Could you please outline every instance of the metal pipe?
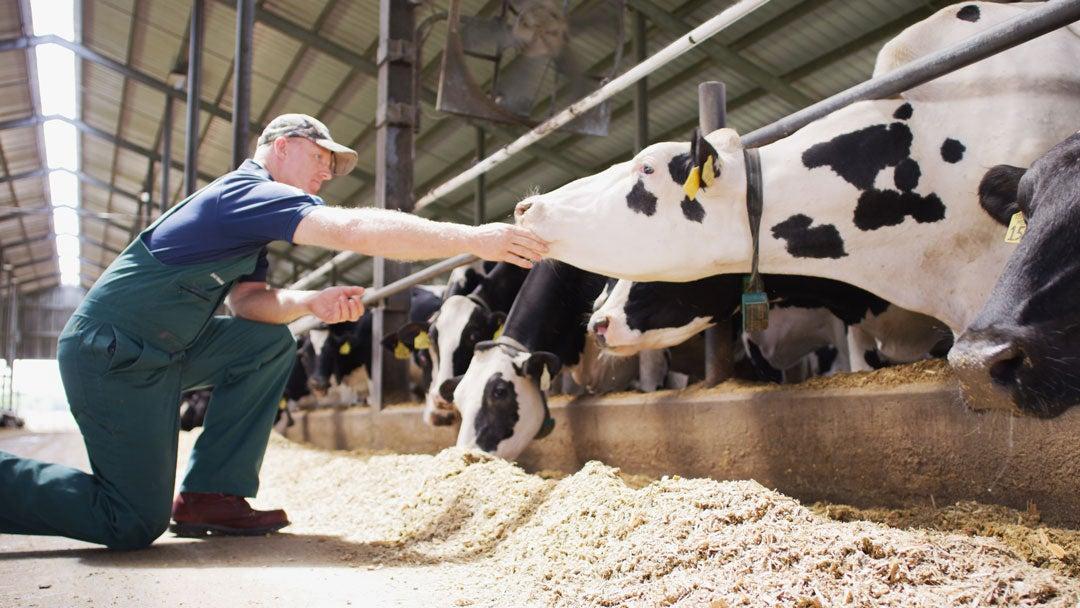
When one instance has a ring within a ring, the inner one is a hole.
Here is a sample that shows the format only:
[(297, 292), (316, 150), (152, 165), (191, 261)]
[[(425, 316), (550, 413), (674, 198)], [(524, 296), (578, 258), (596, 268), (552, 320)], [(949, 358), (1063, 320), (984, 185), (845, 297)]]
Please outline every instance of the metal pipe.
[[(704, 332), (705, 352), (705, 386), (714, 386), (732, 376), (734, 367), (731, 337), (732, 333), (731, 320), (725, 320)], [(723, 82), (710, 81), (698, 84), (699, 128), (702, 133), (709, 133), (726, 125), (726, 88)]]
[(252, 46), (254, 21), (254, 0), (237, 0), (236, 49), (234, 63), (234, 82), (232, 126), (233, 130), (232, 168), (237, 168), (247, 157), (247, 147), (249, 139), (249, 121), (251, 101)]
[(191, 195), (197, 188), (197, 164), (199, 121), (199, 110), (203, 37), (204, 33), (204, 0), (193, 0), (191, 19), (188, 62), (187, 91), (187, 109), (185, 143), (186, 148), (184, 185), (185, 197)]
[(171, 202), (170, 176), (173, 122), (173, 96), (166, 96), (164, 115), (164, 122), (162, 134), (161, 170), (160, 181), (160, 213), (164, 214)]
[(745, 147), (760, 147), (789, 135), (806, 125), (850, 104), (863, 100), (887, 98), (1020, 44), (1080, 19), (1080, 0), (1064, 0), (1045, 4), (973, 36), (949, 48), (916, 60), (888, 74), (866, 81), (747, 134), (741, 138)]
[[(475, 262), (480, 259), (470, 254), (463, 254), (439, 262), (401, 279), (393, 282), (381, 288), (366, 290), (362, 298), (362, 302), (365, 307), (374, 305), (389, 297), (409, 289), (415, 285), (431, 279), (461, 266)], [(319, 325), (321, 321), (308, 315), (288, 325), (295, 335), (303, 333)]]
[(421, 209), (504, 162), (521, 150), (549, 135), (557, 129), (653, 72), (659, 69), (768, 2), (770, 0), (742, 0), (688, 33), (682, 36), (644, 61), (631, 68), (604, 86), (571, 105), (562, 111), (476, 165), (432, 190), (415, 204), (416, 211)]

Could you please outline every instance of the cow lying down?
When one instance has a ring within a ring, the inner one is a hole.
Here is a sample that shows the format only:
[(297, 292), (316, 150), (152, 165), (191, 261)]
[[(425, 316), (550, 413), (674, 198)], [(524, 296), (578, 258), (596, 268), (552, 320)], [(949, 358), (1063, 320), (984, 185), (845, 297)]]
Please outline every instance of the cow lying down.
[[(780, 382), (780, 372), (798, 366), (804, 358), (814, 355), (825, 346), (836, 350), (835, 359), (819, 373), (869, 370), (896, 363), (907, 363), (934, 356), (943, 356), (951, 343), (951, 333), (945, 325), (927, 316), (904, 310), (856, 287), (828, 279), (780, 275), (764, 275), (765, 288), (770, 295), (769, 329), (741, 336), (748, 356), (767, 378)], [(738, 312), (743, 285), (742, 275), (719, 275), (684, 283), (618, 281), (609, 297), (591, 316), (588, 327), (605, 348), (617, 354), (674, 346)]]

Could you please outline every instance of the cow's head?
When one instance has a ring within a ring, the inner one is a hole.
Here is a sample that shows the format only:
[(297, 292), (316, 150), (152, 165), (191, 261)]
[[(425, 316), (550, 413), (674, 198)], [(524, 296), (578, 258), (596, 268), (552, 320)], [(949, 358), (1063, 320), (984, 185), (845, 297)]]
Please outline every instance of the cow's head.
[(979, 191), (981, 204), (1005, 226), (1018, 210), (1026, 220), (1027, 230), (1006, 264), (985, 305), (949, 353), (949, 360), (957, 372), (966, 401), (974, 409), (1007, 408), (1050, 418), (1080, 402), (1080, 379), (1076, 372), (1080, 346), (1080, 248), (1076, 235), (1080, 222), (1080, 132), (1051, 149), (1027, 170), (1002, 165), (992, 168), (983, 179)]
[(366, 313), (362, 318), (354, 322), (345, 322), (329, 325), (321, 344), (315, 335), (316, 329), (310, 332), (313, 344), (316, 348), (316, 360), (314, 372), (309, 375), (308, 384), (313, 393), (320, 396), (329, 388), (331, 379), (335, 379), (339, 382), (357, 368), (370, 365), (371, 357), (371, 313)]
[(432, 377), (425, 399), (422, 419), (427, 423), (436, 426), (451, 425), (458, 417), (451, 397), (453, 391), (443, 392), (442, 387), (463, 375), (468, 367), (477, 343), (493, 339), (506, 318), (505, 313), (491, 310), (478, 298), (461, 295), (449, 296), (427, 325), (411, 323), (401, 328), (394, 338), (394, 345), (387, 348), (407, 351), (430, 357)]
[(717, 312), (727, 307), (734, 309), (734, 300), (738, 298), (741, 278), (737, 275), (718, 275), (685, 283), (617, 281), (606, 300), (591, 316), (588, 328), (606, 350), (620, 356), (632, 355), (642, 350), (666, 348), (680, 344), (717, 322)]
[(463, 417), (457, 441), (459, 447), (478, 448), (506, 459), (516, 459), (533, 439), (545, 436), (553, 426), (547, 406), (545, 391), (547, 382), (560, 371), (561, 363), (558, 357), (548, 352), (527, 352), (506, 344), (486, 340), (477, 345), (474, 356), (465, 375), (442, 386), (443, 395), (451, 398)]
[(685, 261), (701, 258), (704, 250), (727, 259), (746, 259), (750, 250), (749, 230), (739, 230), (739, 236), (717, 240), (709, 231), (719, 223), (746, 225), (743, 148), (734, 130), (720, 129), (704, 137), (697, 135), (690, 144), (673, 142), (657, 143), (642, 150), (634, 159), (589, 177), (582, 178), (546, 194), (530, 196), (518, 204), (515, 211), (517, 221), (551, 243), (550, 256), (598, 274), (640, 280), (689, 280), (702, 277), (700, 270)]

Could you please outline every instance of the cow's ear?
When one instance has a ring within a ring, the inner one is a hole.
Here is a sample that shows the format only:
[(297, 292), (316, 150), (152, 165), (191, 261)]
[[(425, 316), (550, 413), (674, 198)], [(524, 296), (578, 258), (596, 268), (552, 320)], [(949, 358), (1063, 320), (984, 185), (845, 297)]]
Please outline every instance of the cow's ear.
[(504, 326), (507, 316), (506, 312), (496, 311), (491, 314), (490, 321), (490, 325), (494, 333), (499, 335), (494, 335), (495, 340), (501, 335), (501, 331)]
[(978, 191), (980, 205), (991, 217), (1004, 226), (1008, 226), (1013, 215), (1018, 212), (1020, 208), (1017, 198), (1018, 185), (1026, 170), (1018, 167), (1003, 164), (995, 166), (988, 170), (981, 180)]
[(561, 361), (555, 354), (543, 351), (539, 351), (531, 354), (525, 363), (524, 368), (525, 374), (532, 378), (540, 384), (542, 389), (546, 391), (551, 380), (561, 369)]

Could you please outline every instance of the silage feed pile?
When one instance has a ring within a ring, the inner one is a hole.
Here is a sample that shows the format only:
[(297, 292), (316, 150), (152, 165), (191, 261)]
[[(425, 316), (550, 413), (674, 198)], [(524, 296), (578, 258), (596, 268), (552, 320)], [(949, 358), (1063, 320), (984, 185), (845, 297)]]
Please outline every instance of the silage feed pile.
[(263, 486), (258, 503), (286, 507), (294, 524), (287, 532), (339, 537), (354, 548), (341, 558), (358, 569), (424, 567), (435, 574), (433, 606), (699, 606), (711, 608), (743, 606), (1065, 606), (1072, 608), (1080, 601), (1080, 582), (1030, 565), (999, 541), (976, 536), (901, 530), (867, 522), (839, 522), (813, 513), (794, 500), (749, 481), (730, 482), (666, 478), (634, 490), (611, 468), (593, 461), (577, 473), (558, 480), (531, 475), (509, 463), (479, 453), (450, 448), (435, 456), (327, 452), (296, 445), (275, 436), (263, 466)]

